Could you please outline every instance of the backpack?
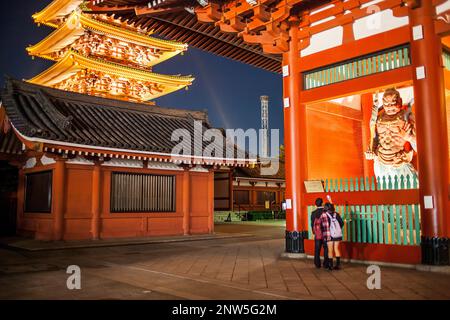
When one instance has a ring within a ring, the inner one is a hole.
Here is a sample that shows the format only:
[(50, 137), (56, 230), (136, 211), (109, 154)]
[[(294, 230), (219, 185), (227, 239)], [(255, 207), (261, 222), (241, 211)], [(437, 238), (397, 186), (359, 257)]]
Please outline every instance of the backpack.
[(342, 237), (342, 229), (338, 220), (337, 219), (337, 213), (334, 212), (332, 216), (328, 211), (327, 214), (330, 219), (330, 229), (331, 237), (334, 238), (338, 238)]
[(321, 239), (323, 238), (322, 231), (321, 221), (320, 216), (316, 216), (314, 220), (313, 229), (314, 227), (314, 234), (316, 239)]

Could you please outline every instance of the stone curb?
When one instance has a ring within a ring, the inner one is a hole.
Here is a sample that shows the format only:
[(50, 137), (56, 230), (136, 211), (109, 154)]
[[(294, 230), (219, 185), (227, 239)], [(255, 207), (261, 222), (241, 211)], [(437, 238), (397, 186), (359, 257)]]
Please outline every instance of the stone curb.
[(67, 242), (62, 241), (60, 242), (49, 243), (49, 245), (40, 247), (36, 246), (35, 247), (22, 243), (7, 243), (2, 245), (11, 248), (35, 252), (40, 251), (65, 250), (66, 249), (81, 249), (90, 248), (109, 247), (128, 246), (135, 245), (158, 244), (166, 243), (185, 242), (191, 241), (214, 240), (250, 237), (253, 235), (249, 234), (240, 234), (226, 235), (220, 234), (222, 235), (206, 236), (190, 236), (181, 238), (167, 239), (160, 239), (154, 238), (135, 240), (128, 240), (109, 242), (100, 242), (103, 240), (97, 240), (98, 242), (92, 240), (92, 242), (82, 243), (77, 244), (69, 241)]
[[(341, 261), (343, 262), (356, 264), (369, 265), (375, 265), (387, 267), (401, 268), (406, 269), (410, 269), (425, 272), (429, 272), (446, 274), (450, 274), (450, 266), (433, 266), (418, 264), (420, 265), (394, 263), (375, 261), (367, 261), (351, 259), (342, 259)], [(314, 256), (298, 253), (289, 253), (283, 252), (280, 256), (281, 258), (294, 259), (310, 259), (310, 260), (314, 259)]]

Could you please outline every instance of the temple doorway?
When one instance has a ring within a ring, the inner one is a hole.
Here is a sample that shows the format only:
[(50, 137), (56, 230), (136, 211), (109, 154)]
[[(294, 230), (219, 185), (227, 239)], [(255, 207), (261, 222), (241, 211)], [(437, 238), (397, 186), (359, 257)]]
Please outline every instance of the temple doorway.
[(0, 237), (8, 236), (12, 236), (16, 234), (17, 210), (17, 200), (18, 178), (18, 168), (9, 165), (7, 161), (0, 161), (0, 233)]

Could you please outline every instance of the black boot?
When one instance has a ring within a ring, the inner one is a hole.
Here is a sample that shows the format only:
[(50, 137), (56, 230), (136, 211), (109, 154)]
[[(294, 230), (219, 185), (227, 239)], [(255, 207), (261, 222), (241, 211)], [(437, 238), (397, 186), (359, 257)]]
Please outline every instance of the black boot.
[(329, 271), (333, 270), (333, 260), (334, 259), (330, 258), (329, 257), (327, 267)]
[(334, 268), (335, 270), (339, 270), (340, 268), (340, 257), (336, 257), (336, 266)]
[(323, 261), (323, 268), (326, 269), (328, 268), (328, 258), (325, 257)]

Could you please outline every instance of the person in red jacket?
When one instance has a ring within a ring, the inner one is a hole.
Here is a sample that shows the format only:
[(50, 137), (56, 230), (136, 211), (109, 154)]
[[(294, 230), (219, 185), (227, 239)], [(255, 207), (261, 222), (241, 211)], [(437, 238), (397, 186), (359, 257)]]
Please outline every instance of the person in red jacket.
[(328, 247), (324, 243), (323, 239), (322, 226), (322, 222), (321, 218), (323, 211), (323, 198), (317, 198), (315, 202), (316, 208), (311, 214), (311, 229), (314, 235), (315, 244), (314, 257), (314, 263), (317, 268), (321, 268), (321, 264), (320, 255), (322, 247), (324, 252), (324, 260), (323, 267), (326, 268), (328, 259)]

